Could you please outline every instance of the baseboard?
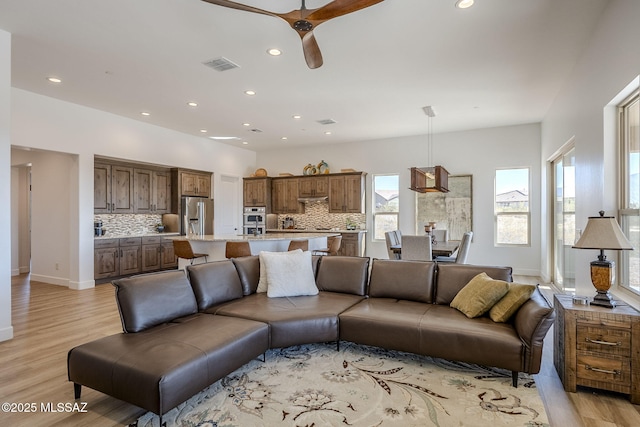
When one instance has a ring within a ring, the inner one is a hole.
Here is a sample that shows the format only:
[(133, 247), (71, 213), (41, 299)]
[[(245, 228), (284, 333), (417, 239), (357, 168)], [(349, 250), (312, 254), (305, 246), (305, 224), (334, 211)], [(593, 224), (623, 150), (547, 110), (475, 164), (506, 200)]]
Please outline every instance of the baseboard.
[(90, 280), (82, 282), (70, 281), (69, 282), (69, 289), (80, 290), (94, 288), (95, 286), (95, 280)]
[(23, 266), (19, 268), (20, 275), (21, 274), (26, 274), (30, 272), (30, 267), (28, 266)]
[(12, 269), (11, 272), (11, 276), (18, 276), (20, 274), (20, 270), (18, 269)]
[(0, 328), (0, 342), (9, 340), (13, 338), (13, 326), (8, 326), (10, 327)]
[(36, 281), (62, 286), (69, 287), (69, 280), (70, 279), (57, 277), (34, 274), (31, 274), (31, 281)]

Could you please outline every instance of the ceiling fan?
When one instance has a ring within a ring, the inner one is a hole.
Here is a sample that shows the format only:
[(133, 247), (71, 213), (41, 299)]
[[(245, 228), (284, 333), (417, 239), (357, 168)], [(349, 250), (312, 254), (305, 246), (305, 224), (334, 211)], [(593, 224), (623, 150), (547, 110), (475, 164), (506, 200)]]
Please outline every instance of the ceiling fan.
[(265, 10), (228, 0), (201, 0), (209, 3), (225, 7), (272, 16), (281, 18), (287, 22), (301, 37), (305, 59), (309, 68), (314, 69), (322, 66), (323, 62), (322, 55), (313, 33), (313, 29), (324, 22), (336, 17), (348, 14), (368, 7), (381, 2), (385, 0), (335, 0), (317, 9), (306, 9), (305, 0), (301, 0), (301, 8), (287, 13), (277, 13)]

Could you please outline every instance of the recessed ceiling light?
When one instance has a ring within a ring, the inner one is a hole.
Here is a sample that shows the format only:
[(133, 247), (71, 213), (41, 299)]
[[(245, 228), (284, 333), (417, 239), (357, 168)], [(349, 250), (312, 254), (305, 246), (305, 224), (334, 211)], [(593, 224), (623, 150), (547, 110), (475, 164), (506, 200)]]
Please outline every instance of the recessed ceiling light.
[(243, 126), (248, 127), (252, 125), (249, 123), (243, 123)]
[(52, 83), (61, 83), (62, 81), (62, 80), (56, 77), (48, 77), (47, 80)]
[(216, 140), (231, 140), (238, 139), (237, 137), (233, 136), (211, 136), (208, 138)]
[(205, 129), (200, 129), (200, 132), (203, 133), (207, 133), (207, 130)]
[(301, 119), (301, 115), (293, 115), (292, 118), (295, 119)]
[(282, 139), (280, 140), (286, 140), (289, 138), (285, 136), (284, 136), (280, 138)]
[(282, 54), (282, 52), (280, 49), (274, 48), (272, 48), (267, 50), (267, 53), (272, 56), (278, 56)]
[(195, 102), (188, 102), (187, 105), (191, 107), (196, 107), (199, 105)]
[(331, 131), (327, 131), (323, 133), (326, 135), (330, 135), (333, 133)]
[(144, 111), (140, 113), (141, 115), (146, 116), (150, 116), (150, 113), (145, 111)]
[(256, 95), (256, 92), (252, 90), (246, 90), (244, 93), (247, 95), (251, 96)]
[(250, 144), (246, 141), (243, 141), (242, 143), (243, 145), (247, 145)]
[(455, 5), (457, 8), (461, 9), (465, 9), (470, 7), (473, 6), (474, 2), (474, 0), (458, 0)]

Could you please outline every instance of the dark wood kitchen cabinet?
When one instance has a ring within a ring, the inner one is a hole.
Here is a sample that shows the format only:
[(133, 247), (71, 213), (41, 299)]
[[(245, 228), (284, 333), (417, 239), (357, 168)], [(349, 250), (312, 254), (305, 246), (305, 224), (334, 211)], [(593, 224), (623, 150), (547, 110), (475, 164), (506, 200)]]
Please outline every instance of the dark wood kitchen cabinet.
[(125, 166), (115, 165), (104, 163), (94, 163), (94, 213), (130, 213), (134, 212), (134, 177), (133, 168)]
[(142, 271), (141, 238), (100, 239), (94, 242), (94, 279), (104, 279), (139, 273)]
[(360, 257), (364, 256), (365, 250), (364, 239), (365, 235), (365, 231), (358, 231), (356, 232), (342, 233), (342, 238), (341, 245), (339, 250), (338, 255), (345, 256), (349, 256)]
[(181, 194), (181, 196), (190, 196), (211, 198), (211, 173), (194, 171), (189, 171), (179, 170), (179, 179)]
[(329, 213), (365, 213), (365, 188), (364, 173), (358, 172), (359, 173), (337, 174), (333, 174), (329, 176)]
[(299, 179), (299, 197), (323, 197), (328, 196), (329, 192), (329, 180), (328, 176), (324, 175), (320, 175), (318, 176), (314, 176), (304, 177)]
[(243, 179), (243, 205), (246, 206), (266, 207), (267, 213), (271, 213), (271, 204), (272, 178), (268, 177), (248, 177)]
[(135, 213), (149, 213), (162, 214), (171, 212), (171, 174), (167, 171), (160, 171), (136, 168), (134, 171), (134, 185)]
[(271, 212), (277, 214), (289, 214), (304, 213), (304, 205), (298, 201), (299, 193), (299, 180), (296, 178), (274, 178), (272, 181), (272, 207)]
[(148, 272), (171, 268), (176, 268), (178, 265), (178, 260), (174, 252), (172, 241), (164, 239), (160, 236), (144, 236), (142, 240), (141, 252), (142, 256), (141, 267), (143, 272)]

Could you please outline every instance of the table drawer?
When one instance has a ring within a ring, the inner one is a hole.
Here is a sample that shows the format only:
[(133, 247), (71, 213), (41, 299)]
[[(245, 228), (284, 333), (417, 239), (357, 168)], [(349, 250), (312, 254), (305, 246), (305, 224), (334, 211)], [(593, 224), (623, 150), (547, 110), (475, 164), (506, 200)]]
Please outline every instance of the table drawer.
[[(577, 358), (576, 375), (578, 379), (578, 384), (584, 383), (580, 379), (586, 380), (589, 382), (600, 382), (627, 388), (631, 384), (630, 371), (630, 362), (628, 358), (606, 358), (591, 354), (578, 353)], [(586, 385), (592, 385), (587, 383)]]
[(596, 327), (577, 325), (577, 351), (584, 351), (595, 352), (607, 355), (617, 355), (625, 357), (630, 357), (631, 353), (631, 331), (628, 329), (620, 329)]
[(578, 325), (598, 326), (607, 327), (625, 328), (630, 329), (631, 327), (631, 320), (630, 316), (618, 314), (598, 312), (591, 312), (584, 311), (580, 312), (576, 312), (576, 321)]

